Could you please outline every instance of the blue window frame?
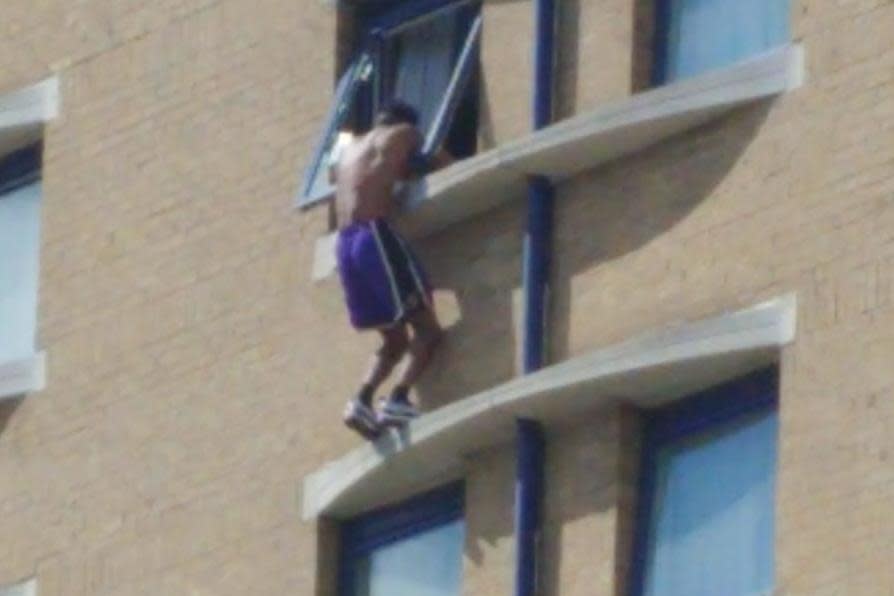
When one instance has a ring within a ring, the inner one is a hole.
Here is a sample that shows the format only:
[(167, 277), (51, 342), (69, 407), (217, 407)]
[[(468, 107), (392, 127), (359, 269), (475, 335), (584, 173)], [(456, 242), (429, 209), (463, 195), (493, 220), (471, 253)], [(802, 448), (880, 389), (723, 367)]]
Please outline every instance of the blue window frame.
[(777, 437), (778, 374), (776, 368), (760, 371), (646, 415), (645, 422), (637, 524), (631, 582), (631, 596), (754, 596), (771, 593), (774, 580), (774, 504)]
[(790, 38), (790, 0), (656, 0), (656, 20), (657, 24), (653, 79), (656, 85), (689, 77), (716, 68), (728, 65), (787, 43)]
[(31, 357), (35, 349), (39, 260), (41, 146), (34, 145), (0, 158), (0, 331), (0, 363)]
[(402, 503), (378, 510), (343, 524), (340, 537), (341, 547), (339, 582), (339, 596), (458, 596), (461, 592), (462, 562), (465, 534), (463, 515), (463, 484), (454, 484), (427, 493)]
[(304, 177), (299, 205), (308, 206), (329, 196), (333, 189), (329, 179), (329, 167), (337, 149), (340, 129), (347, 128), (361, 132), (369, 127), (375, 110), (391, 99), (399, 99), (416, 107), (420, 114), (420, 128), (426, 136), (422, 152), (428, 156), (444, 143), (457, 158), (474, 153), (477, 133), (477, 69), (482, 22), (479, 2), (468, 0), (415, 0), (396, 4), (387, 4), (390, 10), (374, 12), (366, 16), (355, 58), (342, 77), (320, 141)]

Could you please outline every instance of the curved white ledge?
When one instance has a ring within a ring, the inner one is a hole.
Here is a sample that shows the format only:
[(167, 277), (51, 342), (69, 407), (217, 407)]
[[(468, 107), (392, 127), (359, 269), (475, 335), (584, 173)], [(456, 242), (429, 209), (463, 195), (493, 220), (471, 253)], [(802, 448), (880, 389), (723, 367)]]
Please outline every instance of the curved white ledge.
[(424, 487), (462, 476), (464, 458), (477, 451), (511, 441), (516, 417), (527, 417), (553, 424), (623, 402), (649, 409), (778, 361), (778, 349), (795, 339), (796, 301), (792, 294), (745, 310), (693, 323), (678, 325), (578, 357), (449, 405), (413, 421), (404, 433), (385, 436), (374, 444), (362, 446), (304, 478), (303, 515), (306, 520), (321, 515), (347, 517), (410, 495)]
[(55, 76), (32, 86), (0, 94), (0, 156), (18, 148), (40, 139), (43, 125), (59, 115), (59, 82)]
[[(742, 105), (771, 97), (801, 86), (803, 77), (803, 52), (799, 45), (790, 45), (728, 67), (651, 90), (558, 123), (492, 150), (462, 161), (429, 176), (416, 187), (407, 203), (407, 212), (397, 224), (410, 237), (424, 236), (513, 200), (524, 196), (527, 178), (532, 175), (543, 175), (559, 181), (645, 148), (702, 125)], [(313, 271), (314, 279), (323, 279), (335, 271), (334, 234), (318, 240)]]
[(45, 386), (45, 363), (46, 359), (45, 352), (40, 352), (30, 357), (13, 361), (0, 363), (0, 400), (15, 397), (42, 390)]

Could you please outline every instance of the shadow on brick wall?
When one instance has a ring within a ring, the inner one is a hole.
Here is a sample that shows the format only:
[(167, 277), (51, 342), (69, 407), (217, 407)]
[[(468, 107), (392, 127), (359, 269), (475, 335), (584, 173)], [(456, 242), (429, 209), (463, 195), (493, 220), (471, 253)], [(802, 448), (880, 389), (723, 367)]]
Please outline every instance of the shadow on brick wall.
[(0, 401), (0, 435), (4, 432), (15, 411), (19, 408), (23, 400), (21, 397)]
[[(587, 0), (562, 0), (558, 5), (558, 29), (561, 33), (560, 39), (557, 45), (556, 79), (556, 114), (560, 119), (579, 113), (579, 97), (577, 91), (581, 76), (593, 76), (600, 77), (600, 73), (589, 72), (581, 66), (582, 45), (581, 24), (584, 20), (581, 9), (581, 3)], [(652, 67), (654, 28), (654, 0), (635, 0), (633, 7), (631, 29), (633, 38), (630, 46), (630, 93), (639, 93), (652, 87)], [(621, 56), (604, 56), (604, 60), (621, 59)], [(618, 14), (612, 14), (612, 19), (617, 20)], [(621, 51), (621, 46), (616, 46), (615, 51)]]
[(521, 257), (523, 241), (523, 214), (515, 204), (492, 211), (483, 217), (454, 226), (420, 243), (418, 248), (421, 258), (429, 269), (436, 291), (439, 315), (447, 330), (441, 349), (416, 387), (423, 410), (429, 411), (497, 385), (514, 377), (516, 373), (517, 338), (513, 314), (513, 295), (521, 285)]
[[(640, 157), (602, 167), (559, 188), (556, 210), (555, 249), (551, 310), (550, 362), (559, 362), (571, 356), (572, 280), (577, 276), (636, 251), (672, 229), (702, 203), (735, 166), (765, 120), (771, 104), (743, 108), (714, 125), (708, 125), (686, 137), (670, 141), (643, 153)], [(480, 217), (449, 228), (419, 243), (418, 249), (440, 295), (449, 294), (455, 305), (446, 310), (439, 298), (438, 311), (447, 328), (445, 342), (416, 388), (423, 410), (427, 412), (505, 382), (518, 374), (519, 318), (525, 210), (523, 203), (513, 202)], [(649, 280), (643, 280), (643, 291), (649, 291)], [(601, 313), (592, 313), (593, 320), (598, 321)], [(598, 333), (587, 333), (599, 341)], [(598, 294), (600, 288), (593, 286), (591, 291)]]
[(580, 69), (580, 0), (563, 0), (558, 6), (558, 30), (562, 32), (557, 48), (556, 64), (557, 88), (556, 98), (557, 102), (556, 112), (561, 119), (577, 113), (577, 95), (576, 91)]
[[(555, 248), (551, 310), (552, 323), (550, 355), (551, 362), (559, 362), (571, 356), (572, 308), (582, 308), (572, 302), (572, 294), (579, 300), (582, 293), (572, 291), (572, 280), (584, 273), (597, 276), (599, 266), (619, 259), (642, 248), (675, 227), (711, 195), (740, 159), (765, 120), (772, 104), (768, 101), (756, 106), (741, 109), (716, 123), (707, 125), (688, 135), (670, 140), (646, 151), (637, 158), (624, 160), (579, 177), (561, 187), (556, 211)], [(587, 294), (593, 297), (593, 304), (607, 304), (600, 296), (599, 279), (587, 284)], [(587, 316), (597, 326), (587, 331), (599, 343), (598, 321), (605, 318), (605, 313), (593, 312)], [(642, 279), (641, 292), (654, 291), (654, 280)], [(616, 289), (611, 299), (622, 299)]]

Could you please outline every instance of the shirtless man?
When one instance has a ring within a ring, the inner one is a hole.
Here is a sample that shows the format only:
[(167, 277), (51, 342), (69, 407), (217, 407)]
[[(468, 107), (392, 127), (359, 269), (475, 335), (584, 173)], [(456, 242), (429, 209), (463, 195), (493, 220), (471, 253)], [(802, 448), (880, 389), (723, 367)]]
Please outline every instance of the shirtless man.
[[(438, 167), (449, 163), (449, 157), (440, 151), (430, 164), (424, 164), (419, 152), (422, 139), (416, 127), (418, 117), (413, 107), (396, 102), (379, 112), (372, 130), (343, 147), (332, 172), (336, 189), (336, 210), (339, 227), (337, 247), (338, 268), (352, 325), (359, 330), (378, 330), (382, 342), (355, 398), (347, 404), (344, 415), (345, 424), (370, 439), (376, 438), (384, 427), (402, 425), (419, 414), (409, 399), (409, 391), (425, 368), (442, 335), (442, 330), (433, 308), (431, 287), (421, 266), (404, 241), (387, 223), (395, 209), (394, 189), (397, 184), (425, 173), (428, 165)], [(372, 401), (377, 389), (408, 352), (410, 356), (391, 393), (377, 412)], [(407, 328), (412, 328), (412, 340)]]

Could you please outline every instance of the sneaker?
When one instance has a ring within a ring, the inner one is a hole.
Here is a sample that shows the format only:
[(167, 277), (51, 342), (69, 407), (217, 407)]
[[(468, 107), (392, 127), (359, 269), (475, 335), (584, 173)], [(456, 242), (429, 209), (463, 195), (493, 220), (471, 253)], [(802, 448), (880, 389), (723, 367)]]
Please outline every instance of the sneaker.
[(381, 431), (376, 415), (373, 409), (359, 401), (354, 400), (347, 403), (345, 409), (343, 418), (345, 425), (355, 431), (368, 440), (374, 440), (380, 435)]
[(382, 399), (380, 409), (378, 413), (378, 422), (380, 426), (402, 426), (419, 416), (418, 410), (414, 405), (407, 401), (388, 399)]

